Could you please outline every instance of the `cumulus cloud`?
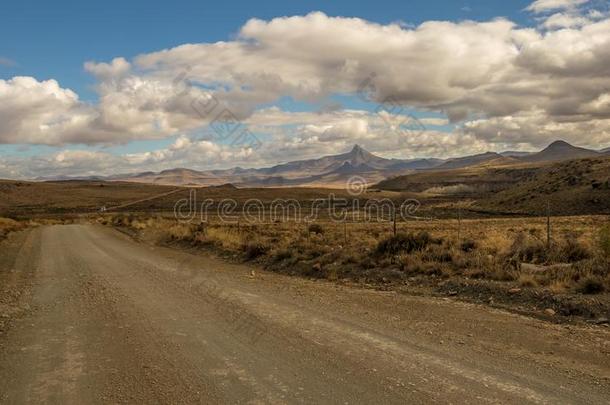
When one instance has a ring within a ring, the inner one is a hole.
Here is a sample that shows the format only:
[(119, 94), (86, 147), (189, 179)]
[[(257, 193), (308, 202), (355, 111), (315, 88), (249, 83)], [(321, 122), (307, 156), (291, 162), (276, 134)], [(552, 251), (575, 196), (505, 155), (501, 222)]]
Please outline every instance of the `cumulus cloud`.
[(110, 175), (139, 172), (144, 169), (157, 171), (179, 167), (189, 167), (195, 169), (206, 169), (214, 167), (225, 167), (233, 162), (246, 162), (251, 151), (243, 149), (234, 149), (203, 140), (192, 140), (181, 135), (167, 148), (137, 153), (115, 154), (100, 150), (65, 149), (54, 153), (26, 158), (13, 156), (0, 161), (0, 178), (32, 179), (45, 178)]
[[(167, 149), (121, 157), (121, 166), (192, 162), (188, 150), (197, 150), (209, 165), (223, 164), (212, 157), (221, 156), (237, 159), (254, 158), (247, 152), (207, 140), (192, 141), (194, 132), (223, 116), (249, 125), (253, 131), (265, 135), (276, 151), (257, 150), (257, 164), (306, 155), (340, 152), (354, 143), (363, 143), (375, 151), (408, 155), (446, 155), (463, 147), (467, 153), (505, 145), (538, 146), (560, 136), (580, 144), (610, 143), (606, 125), (610, 117), (610, 21), (604, 13), (582, 12), (583, 0), (537, 0), (527, 10), (544, 15), (540, 27), (521, 27), (503, 18), (482, 22), (429, 21), (415, 27), (402, 24), (379, 24), (357, 18), (331, 17), (319, 12), (269, 20), (252, 19), (242, 27), (234, 41), (187, 44), (137, 56), (131, 60), (119, 57), (107, 62), (86, 62), (84, 68), (96, 78), (99, 100), (93, 104), (83, 102), (73, 91), (61, 87), (56, 81), (21, 77), (0, 81), (0, 143), (64, 145), (69, 143), (114, 144), (135, 140), (177, 137), (178, 143)], [(334, 94), (365, 98), (376, 105), (414, 108), (449, 118), (429, 118), (425, 125), (430, 126), (464, 123), (456, 133), (439, 132), (431, 128), (415, 136), (384, 137), (388, 127), (395, 130), (404, 117), (384, 108), (382, 112), (346, 110), (340, 105), (328, 105), (317, 112), (288, 112), (268, 107), (286, 96), (301, 101), (326, 103)]]
[(257, 111), (246, 122), (253, 131), (271, 133), (270, 139), (266, 139), (262, 149), (255, 151), (254, 156), (261, 159), (258, 163), (271, 164), (275, 162), (317, 157), (322, 155), (345, 152), (355, 144), (361, 145), (369, 150), (384, 156), (407, 158), (426, 157), (452, 157), (457, 155), (488, 151), (493, 144), (468, 133), (449, 133), (438, 130), (434, 127), (448, 124), (447, 119), (433, 118), (423, 118), (418, 120), (406, 114), (392, 114), (386, 111), (345, 110), (320, 113), (308, 112), (287, 112), (275, 107)]
[[(192, 100), (204, 98), (208, 92), (200, 90), (191, 90), (195, 95), (188, 96), (179, 93), (172, 83), (131, 76), (119, 78), (112, 76), (113, 80), (103, 81), (98, 87), (100, 98), (98, 104), (94, 105), (81, 101), (76, 93), (69, 89), (62, 88), (56, 80), (39, 81), (31, 77), (15, 77), (9, 80), (0, 80), (0, 144), (33, 144), (58, 145), (79, 143), (86, 144), (119, 144), (142, 139), (160, 139), (200, 127), (210, 121), (201, 117), (191, 106)], [(110, 65), (91, 67), (102, 76), (109, 75), (113, 69)]]
[(489, 148), (495, 150), (513, 148), (541, 148), (558, 139), (564, 140), (580, 146), (598, 149), (603, 145), (610, 143), (610, 119), (605, 119), (561, 122), (552, 120), (542, 111), (538, 110), (513, 116), (497, 117), (490, 119), (473, 120), (466, 122), (460, 130), (464, 134), (468, 135), (490, 145), (496, 145)]
[(564, 13), (556, 13), (545, 19), (542, 25), (543, 27), (548, 29), (567, 28), (577, 27), (582, 26), (590, 22), (590, 20), (582, 16)]
[[(155, 71), (157, 75), (174, 76), (186, 66), (191, 66), (190, 77), (196, 82), (204, 84), (220, 83), (229, 89), (225, 97), (251, 98), (247, 102), (261, 103), (274, 101), (281, 95), (303, 100), (319, 100), (333, 93), (355, 93), (371, 74), (375, 75), (371, 97), (379, 102), (391, 97), (397, 102), (421, 108), (446, 109), (457, 118), (468, 106), (457, 107), (450, 104), (454, 99), (468, 105), (465, 98), (470, 91), (501, 80), (518, 51), (518, 45), (529, 35), (516, 29), (512, 22), (501, 20), (484, 23), (465, 22), (461, 23), (427, 22), (413, 30), (396, 24), (382, 25), (355, 18), (328, 17), (322, 13), (312, 13), (305, 16), (277, 18), (270, 21), (252, 19), (241, 29), (238, 40), (230, 43), (202, 44), (190, 44), (138, 57), (135, 62), (143, 68)], [(245, 86), (251, 91), (243, 92)]]
[(572, 9), (579, 6), (585, 4), (591, 0), (536, 0), (525, 9), (537, 13), (541, 13), (561, 9)]
[[(29, 178), (57, 176), (115, 174), (148, 170), (161, 170), (178, 167), (187, 167), (200, 170), (236, 167), (262, 167), (288, 161), (347, 152), (356, 143), (374, 152), (388, 157), (405, 158), (428, 157), (450, 157), (489, 150), (491, 143), (469, 133), (450, 133), (438, 131), (431, 127), (417, 131), (400, 129), (399, 124), (408, 124), (410, 116), (357, 110), (348, 110), (321, 112), (291, 112), (272, 107), (256, 111), (245, 123), (253, 131), (265, 132), (262, 148), (256, 150), (246, 147), (235, 147), (214, 142), (214, 138), (180, 135), (168, 147), (144, 152), (117, 154), (100, 151), (66, 149), (48, 156), (23, 159), (16, 158), (8, 159), (0, 169), (0, 177)], [(446, 120), (434, 118), (421, 120), (432, 126), (446, 124)]]
[(86, 62), (84, 66), (85, 70), (91, 73), (102, 80), (106, 79), (119, 78), (123, 76), (128, 73), (131, 68), (131, 64), (125, 59), (121, 57), (113, 59), (110, 63), (104, 63)]
[(188, 67), (191, 80), (195, 83), (222, 88), (213, 93), (220, 97), (241, 117), (249, 116), (258, 104), (273, 102), (283, 95), (302, 100), (319, 100), (336, 93), (354, 93), (364, 89), (373, 101), (382, 102), (390, 99), (397, 103), (426, 110), (442, 111), (455, 121), (479, 114), (491, 117), (515, 114), (536, 107), (546, 109), (550, 116), (555, 116), (557, 100), (581, 94), (573, 103), (586, 102), (601, 96), (607, 92), (609, 58), (610, 20), (594, 22), (550, 20), (549, 24), (573, 26), (567, 30), (542, 32), (529, 28), (518, 28), (512, 22), (501, 19), (488, 22), (427, 22), (413, 29), (393, 24), (382, 25), (355, 18), (328, 17), (320, 12), (303, 16), (277, 18), (270, 21), (252, 19), (240, 30), (238, 41), (209, 44), (189, 44), (137, 57), (134, 62), (142, 69), (154, 73), (154, 80), (169, 79)]
[(55, 79), (40, 82), (30, 77), (15, 77), (9, 80), (0, 80), (0, 143), (14, 143), (55, 144), (79, 140), (84, 135), (81, 131), (86, 128), (92, 120), (95, 113), (94, 109), (80, 101), (77, 94), (68, 89), (61, 88)]

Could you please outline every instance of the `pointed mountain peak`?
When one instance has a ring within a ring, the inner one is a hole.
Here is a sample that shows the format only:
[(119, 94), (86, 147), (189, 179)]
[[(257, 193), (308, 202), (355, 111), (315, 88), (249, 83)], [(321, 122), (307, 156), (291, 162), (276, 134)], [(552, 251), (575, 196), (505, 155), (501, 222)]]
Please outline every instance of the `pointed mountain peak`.
[(355, 156), (366, 157), (374, 156), (374, 155), (356, 143), (348, 154), (349, 155), (353, 157)]
[(356, 144), (355, 144), (352, 149), (350, 153), (354, 154), (357, 153), (362, 152), (366, 152), (360, 145)]

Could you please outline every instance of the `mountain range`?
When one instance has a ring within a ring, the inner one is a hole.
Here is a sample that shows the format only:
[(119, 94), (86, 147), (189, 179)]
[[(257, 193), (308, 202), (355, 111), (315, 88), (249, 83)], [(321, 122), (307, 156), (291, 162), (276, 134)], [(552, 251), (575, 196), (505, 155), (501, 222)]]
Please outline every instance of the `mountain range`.
[[(422, 171), (443, 171), (485, 165), (504, 166), (518, 164), (539, 164), (543, 163), (602, 156), (610, 153), (610, 149), (599, 151), (576, 147), (563, 141), (555, 141), (540, 152), (519, 152), (511, 151), (500, 153), (492, 152), (450, 159), (389, 159), (374, 155), (357, 144), (349, 152), (337, 155), (325, 156), (321, 158), (289, 162), (266, 168), (248, 169), (237, 167), (229, 169), (200, 171), (183, 168), (170, 169), (159, 172), (145, 172), (134, 174), (127, 174), (104, 177), (98, 176), (77, 179), (133, 182), (163, 185), (190, 186), (215, 186), (229, 183), (239, 187), (285, 187), (289, 186), (312, 187), (344, 187), (349, 178), (356, 175), (362, 177), (369, 184), (380, 182), (385, 179)], [(78, 178), (55, 178), (42, 180), (72, 180)]]

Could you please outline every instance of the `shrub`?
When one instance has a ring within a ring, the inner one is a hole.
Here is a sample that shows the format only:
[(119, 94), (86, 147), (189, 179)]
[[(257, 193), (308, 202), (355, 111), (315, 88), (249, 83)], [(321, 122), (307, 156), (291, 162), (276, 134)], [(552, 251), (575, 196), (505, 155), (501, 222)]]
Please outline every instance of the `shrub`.
[(382, 240), (377, 244), (376, 253), (380, 255), (396, 255), (403, 252), (410, 253), (417, 250), (422, 250), (433, 241), (428, 232), (423, 231), (416, 234), (412, 233), (400, 233)]
[(6, 218), (1, 218), (0, 216), (0, 239), (3, 239), (9, 233), (20, 229), (24, 226), (20, 223), (12, 219)]
[(421, 257), (427, 261), (431, 261), (443, 263), (448, 263), (453, 261), (453, 256), (451, 251), (449, 247), (440, 245), (430, 245)]
[(275, 262), (279, 262), (292, 258), (293, 255), (291, 250), (287, 249), (281, 249), (276, 251), (273, 257)]
[(469, 252), (475, 249), (477, 246), (476, 242), (473, 240), (465, 240), (461, 242), (460, 246), (461, 250), (465, 252)]
[(243, 249), (245, 253), (246, 260), (253, 260), (257, 258), (266, 254), (268, 250), (268, 247), (259, 242), (251, 242), (243, 245)]
[(343, 264), (355, 264), (359, 262), (358, 257), (353, 253), (347, 253), (343, 259)]
[(598, 244), (602, 254), (607, 258), (610, 258), (610, 225), (604, 225), (598, 232)]
[(308, 232), (310, 233), (319, 234), (323, 234), (324, 232), (324, 231), (321, 225), (315, 223), (308, 225)]
[(563, 245), (560, 253), (563, 259), (570, 263), (580, 261), (589, 258), (590, 256), (589, 250), (584, 246), (575, 238), (575, 237), (571, 236), (566, 238), (565, 244)]
[(509, 256), (513, 257), (523, 262), (527, 262), (531, 263), (538, 262), (544, 262), (547, 258), (547, 248), (545, 243), (538, 239), (527, 235), (524, 233), (518, 233), (516, 236), (510, 249)]
[(519, 274), (515, 271), (512, 271), (504, 268), (498, 267), (499, 268), (494, 268), (492, 271), (487, 274), (487, 277), (493, 280), (502, 281), (513, 281), (517, 279), (517, 274)]
[(553, 293), (556, 294), (560, 294), (564, 293), (568, 290), (569, 284), (565, 281), (560, 280), (556, 280), (552, 282), (551, 282), (549, 286), (549, 290)]
[(424, 264), (420, 257), (415, 256), (401, 255), (400, 260), (400, 269), (404, 272), (410, 274), (414, 274), (423, 273), (425, 268)]
[[(233, 230), (219, 227), (209, 227), (206, 234), (205, 239), (206, 241), (214, 243), (217, 246), (230, 250), (238, 250), (243, 244), (242, 236)], [(193, 232), (189, 232), (191, 235), (188, 237), (192, 237), (192, 233)]]
[(525, 287), (536, 287), (539, 285), (538, 284), (534, 276), (529, 274), (521, 274), (518, 279), (518, 282), (520, 286)]
[(582, 278), (576, 287), (576, 291), (583, 294), (597, 294), (601, 293), (605, 291), (605, 287), (602, 279), (598, 277), (592, 276)]

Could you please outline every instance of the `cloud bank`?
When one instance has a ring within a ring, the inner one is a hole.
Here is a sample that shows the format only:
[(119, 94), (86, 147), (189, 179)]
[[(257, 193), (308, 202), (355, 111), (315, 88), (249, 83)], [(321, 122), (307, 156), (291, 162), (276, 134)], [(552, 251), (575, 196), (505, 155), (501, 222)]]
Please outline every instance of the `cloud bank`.
[[(269, 20), (251, 19), (243, 25), (234, 41), (187, 44), (138, 56), (130, 60), (119, 58), (105, 62), (86, 61), (84, 68), (97, 79), (98, 103), (84, 103), (76, 94), (53, 80), (40, 81), (27, 76), (0, 81), (0, 144), (40, 144), (62, 146), (73, 144), (108, 145), (163, 138), (190, 139), (189, 148), (219, 148), (213, 153), (234, 159), (253, 159), (252, 152), (191, 137), (215, 118), (196, 111), (192, 103), (213, 97), (236, 117), (266, 136), (268, 142), (251, 162), (265, 164), (279, 157), (285, 159), (334, 152), (358, 142), (374, 150), (400, 153), (404, 157), (447, 154), (457, 149), (474, 152), (489, 149), (542, 146), (558, 137), (583, 146), (596, 147), (610, 145), (610, 19), (604, 10), (584, 9), (585, 0), (537, 0), (526, 9), (539, 16), (539, 27), (521, 27), (503, 18), (482, 22), (429, 21), (412, 28), (396, 24), (383, 25), (357, 18), (331, 17), (319, 12)], [(324, 102), (336, 94), (358, 96), (365, 92), (371, 103), (391, 103), (444, 117), (457, 127), (450, 134), (428, 125), (428, 130), (396, 138), (386, 136), (388, 121), (373, 111), (362, 111), (334, 108), (318, 113), (296, 113), (269, 106), (286, 97), (305, 102)], [(128, 168), (157, 162), (216, 165), (221, 164), (202, 152), (205, 157), (192, 162), (175, 147), (138, 156), (120, 156), (114, 167)]]

